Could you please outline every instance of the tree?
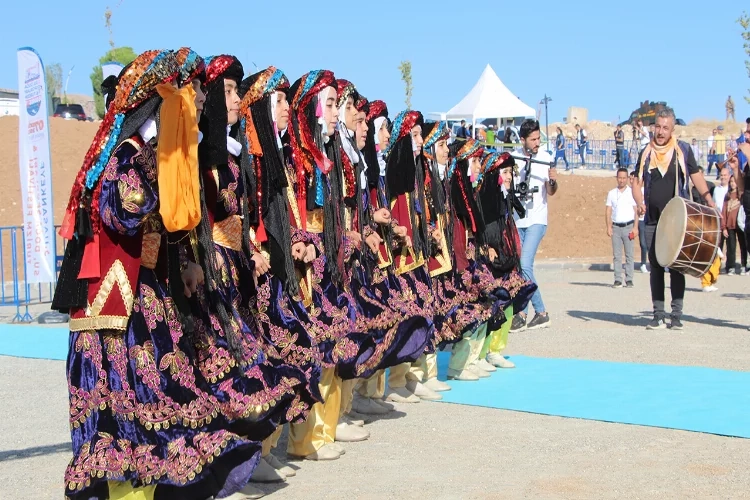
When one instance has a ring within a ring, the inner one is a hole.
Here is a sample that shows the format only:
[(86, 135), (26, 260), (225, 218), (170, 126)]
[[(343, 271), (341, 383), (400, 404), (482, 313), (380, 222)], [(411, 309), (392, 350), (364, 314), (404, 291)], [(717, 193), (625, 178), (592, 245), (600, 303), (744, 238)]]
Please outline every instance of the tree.
[[(750, 15), (744, 12), (737, 21), (741, 26), (743, 28), (742, 35), (744, 42), (743, 46), (747, 56), (750, 57)], [(750, 78), (750, 59), (745, 60), (745, 65)], [(746, 96), (745, 99), (750, 104), (750, 97)], [(750, 94), (750, 89), (748, 89), (748, 93)]]
[(405, 102), (407, 110), (411, 109), (411, 98), (413, 90), (412, 84), (411, 67), (411, 61), (402, 61), (399, 66), (399, 69), (401, 73), (401, 78), (405, 85)]
[(90, 76), (92, 83), (96, 112), (101, 119), (105, 113), (103, 96), (101, 90), (101, 86), (103, 79), (101, 64), (112, 61), (126, 65), (133, 61), (137, 55), (131, 47), (120, 47), (109, 50), (99, 60), (100, 64), (94, 67)]
[(47, 88), (47, 92), (51, 101), (53, 97), (61, 95), (63, 83), (63, 73), (62, 66), (58, 63), (54, 63), (45, 67), (45, 80)]

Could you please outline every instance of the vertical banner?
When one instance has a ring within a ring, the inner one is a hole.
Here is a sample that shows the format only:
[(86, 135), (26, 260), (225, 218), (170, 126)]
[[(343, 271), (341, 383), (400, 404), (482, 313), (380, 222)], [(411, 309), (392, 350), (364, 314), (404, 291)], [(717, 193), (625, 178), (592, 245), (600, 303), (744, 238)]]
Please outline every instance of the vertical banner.
[(46, 84), (44, 67), (40, 57), (33, 48), (26, 47), (18, 49), (19, 113), (19, 163), (24, 224), (26, 277), (27, 283), (41, 283), (54, 282), (56, 278), (56, 255), (54, 231), (52, 189)]
[[(110, 76), (118, 77), (120, 73), (124, 67), (121, 63), (117, 62), (106, 62), (102, 64), (102, 72), (103, 76), (102, 81), (106, 80)], [(105, 103), (106, 103), (107, 97), (106, 93), (102, 95)]]

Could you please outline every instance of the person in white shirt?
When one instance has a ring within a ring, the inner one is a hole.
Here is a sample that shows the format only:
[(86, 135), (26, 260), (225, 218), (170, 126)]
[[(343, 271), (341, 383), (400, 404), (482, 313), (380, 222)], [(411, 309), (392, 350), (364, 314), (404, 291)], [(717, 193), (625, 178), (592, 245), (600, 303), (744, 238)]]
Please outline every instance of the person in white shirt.
[(640, 144), (639, 151), (642, 151), (649, 144), (651, 140), (649, 132), (643, 125), (643, 121), (639, 119), (634, 123), (634, 128), (637, 134), (638, 140), (639, 138)]
[[(539, 121), (531, 119), (522, 122), (519, 134), (524, 155), (547, 164), (531, 163), (529, 178), (526, 178), (526, 169), (522, 168), (518, 182), (528, 182), (529, 194), (523, 203), (526, 211), (524, 218), (516, 220), (521, 242), (521, 267), (525, 276), (536, 283), (533, 271), (535, 256), (539, 246), (546, 232), (548, 219), (547, 197), (555, 194), (558, 190), (557, 175), (553, 157), (546, 151), (540, 149), (541, 141)], [(527, 324), (527, 308), (514, 316), (510, 331), (520, 331), (526, 329), (547, 328), (551, 323), (543, 302), (539, 287), (530, 300), (535, 311), (535, 317)], [(518, 164), (523, 165), (523, 160), (517, 160)]]
[(582, 166), (586, 166), (586, 154), (588, 139), (587, 133), (584, 128), (577, 124), (575, 125), (576, 131), (576, 137), (577, 145), (579, 149), (579, 153), (581, 158), (581, 162)]
[(613, 262), (614, 274), (614, 289), (623, 287), (622, 274), (623, 276), (622, 254), (623, 248), (625, 252), (625, 286), (629, 288), (633, 286), (634, 260), (634, 241), (638, 236), (638, 227), (635, 223), (636, 205), (629, 183), (629, 177), (627, 169), (619, 168), (617, 172), (617, 187), (608, 192), (605, 211), (605, 222), (607, 234), (612, 239), (614, 258)]

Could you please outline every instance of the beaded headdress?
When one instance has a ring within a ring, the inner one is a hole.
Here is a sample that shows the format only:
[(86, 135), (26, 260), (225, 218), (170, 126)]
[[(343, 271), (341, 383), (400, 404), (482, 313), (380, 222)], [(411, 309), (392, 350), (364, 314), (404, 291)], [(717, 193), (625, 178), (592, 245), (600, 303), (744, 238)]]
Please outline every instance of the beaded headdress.
[[(173, 51), (150, 50), (140, 54), (126, 69), (121, 75), (117, 83), (115, 95), (84, 159), (83, 164), (75, 180), (60, 235), (68, 239), (73, 237), (76, 213), (81, 204), (83, 193), (93, 191), (113, 152), (120, 143), (123, 136), (127, 138), (137, 130), (151, 113), (145, 113), (139, 123), (129, 123), (125, 119), (144, 103), (154, 98), (152, 113), (156, 109), (159, 99), (156, 86), (176, 80), (179, 68)], [(93, 231), (98, 232), (99, 222), (98, 207), (94, 207), (90, 214)]]
[(452, 160), (448, 172), (448, 177), (451, 181), (451, 198), (456, 214), (462, 218), (473, 233), (483, 232), (484, 224), (475, 199), (470, 179), (467, 172), (468, 160), (475, 157), (481, 157), (484, 151), (480, 143), (472, 138), (465, 141), (454, 142), (451, 146)]
[(384, 151), (384, 156), (389, 156), (397, 142), (405, 137), (410, 135), (411, 131), (415, 126), (423, 124), (423, 117), (421, 113), (417, 111), (403, 111), (397, 115), (393, 122), (390, 140)]
[(206, 67), (204, 59), (188, 47), (183, 47), (175, 52), (175, 56), (179, 65), (179, 85), (182, 86), (195, 79), (203, 81), (205, 80), (205, 73)]

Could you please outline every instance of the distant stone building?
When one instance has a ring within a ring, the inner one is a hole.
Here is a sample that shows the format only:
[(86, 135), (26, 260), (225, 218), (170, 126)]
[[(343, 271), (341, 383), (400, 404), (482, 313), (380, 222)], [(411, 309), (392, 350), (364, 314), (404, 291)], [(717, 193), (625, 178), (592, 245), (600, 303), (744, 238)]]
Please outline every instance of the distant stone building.
[(572, 106), (568, 108), (567, 123), (574, 125), (577, 124), (585, 125), (588, 121), (588, 112), (587, 108), (577, 107)]

